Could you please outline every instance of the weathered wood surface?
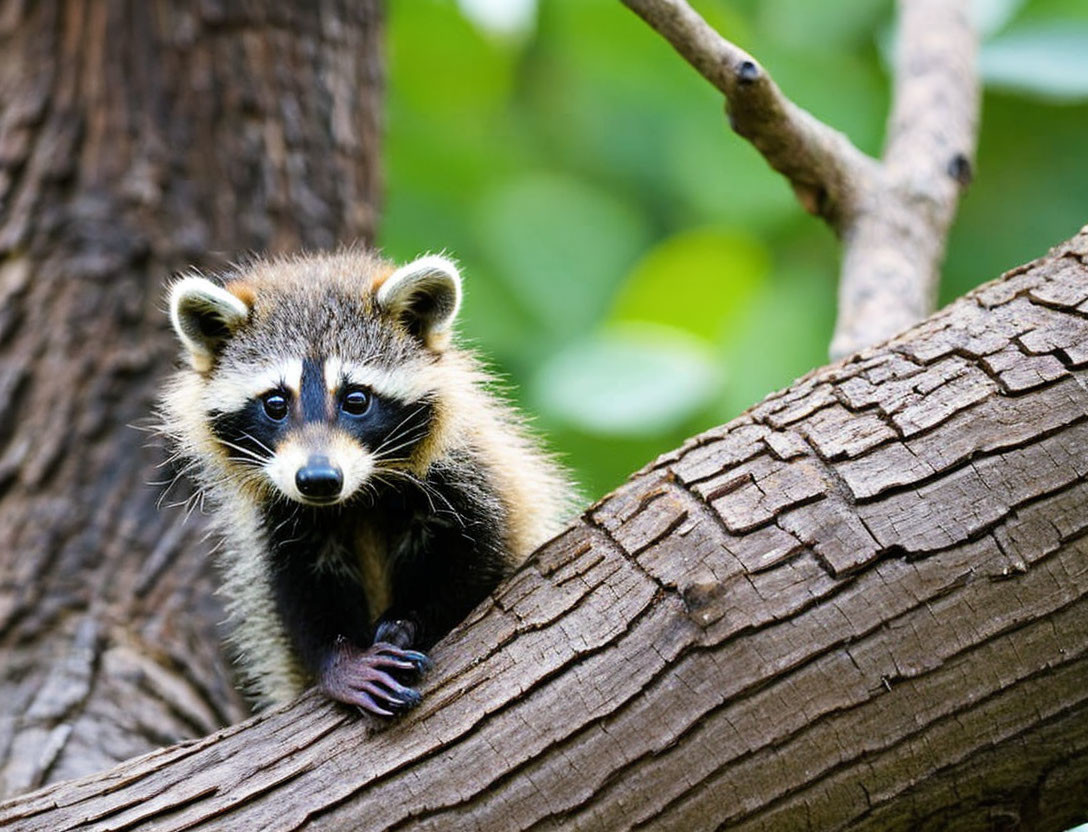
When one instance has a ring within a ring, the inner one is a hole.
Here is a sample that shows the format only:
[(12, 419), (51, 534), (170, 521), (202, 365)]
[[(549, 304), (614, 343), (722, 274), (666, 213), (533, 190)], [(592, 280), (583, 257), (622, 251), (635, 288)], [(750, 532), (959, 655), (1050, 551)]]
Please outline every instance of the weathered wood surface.
[(210, 732), (244, 717), (214, 627), (223, 615), (214, 599), (199, 515), (183, 528), (181, 511), (159, 511), (150, 481), (170, 477), (155, 465), (164, 457), (133, 424), (146, 424), (158, 384), (177, 350), (162, 313), (164, 279), (190, 265), (222, 268), (224, 253), (318, 247), (371, 236), (377, 199), (378, 119), (382, 99), (377, 2), (188, 2), (184, 0), (0, 0), (0, 795), (16, 794), (48, 782), (94, 772), (156, 747)]
[(0, 825), (19, 830), (194, 829), (698, 829), (773, 830), (1064, 829), (1088, 815), (1088, 234), (1088, 230), (1050, 255), (978, 290), (892, 343), (819, 371), (650, 465), (543, 549), (438, 649), (422, 707), (387, 726), (310, 697), (204, 739), (155, 752), (84, 780), (59, 784), (0, 806)]

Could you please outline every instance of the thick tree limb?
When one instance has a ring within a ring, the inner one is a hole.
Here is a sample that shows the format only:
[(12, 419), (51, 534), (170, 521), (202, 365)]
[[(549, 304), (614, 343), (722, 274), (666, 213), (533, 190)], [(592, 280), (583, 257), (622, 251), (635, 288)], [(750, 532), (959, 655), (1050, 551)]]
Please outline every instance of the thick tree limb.
[(892, 110), (884, 156), (880, 162), (861, 152), (844, 136), (787, 99), (754, 58), (716, 33), (684, 0), (622, 0), (669, 41), (683, 57), (726, 96), (731, 125), (762, 153), (771, 166), (787, 177), (806, 210), (822, 216), (841, 237), (844, 245), (838, 320), (831, 348), (832, 357), (841, 357), (896, 334), (929, 314), (934, 307), (944, 246), (961, 187), (969, 181), (975, 148), (979, 96), (975, 57), (977, 46), (969, 15), (970, 0), (902, 0)]
[(714, 829), (1064, 829), (1088, 815), (1088, 343), (1088, 230), (1047, 257), (982, 288), (893, 342), (818, 371), (646, 468), (544, 548), (438, 649), (421, 708), (386, 727), (311, 697), (205, 739), (154, 752), (103, 774), (50, 787), (0, 806), (0, 825), (17, 830), (126, 829), (153, 823), (155, 829)]

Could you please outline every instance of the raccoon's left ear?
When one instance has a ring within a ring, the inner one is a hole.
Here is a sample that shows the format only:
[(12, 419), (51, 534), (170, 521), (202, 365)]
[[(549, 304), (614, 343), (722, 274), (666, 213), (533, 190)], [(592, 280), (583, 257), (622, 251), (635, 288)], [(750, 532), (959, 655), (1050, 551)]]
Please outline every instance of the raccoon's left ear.
[(447, 258), (437, 255), (425, 255), (397, 269), (380, 286), (376, 294), (376, 300), (379, 306), (400, 318), (412, 334), (429, 346), (439, 346), (440, 336), (447, 332), (460, 307), (462, 294), (460, 274), (455, 264)]
[(249, 315), (249, 306), (235, 295), (204, 277), (189, 276), (181, 279), (172, 285), (170, 292), (170, 318), (176, 333), (189, 353), (193, 368), (202, 371), (209, 369), (217, 351), (238, 326), (245, 322)]

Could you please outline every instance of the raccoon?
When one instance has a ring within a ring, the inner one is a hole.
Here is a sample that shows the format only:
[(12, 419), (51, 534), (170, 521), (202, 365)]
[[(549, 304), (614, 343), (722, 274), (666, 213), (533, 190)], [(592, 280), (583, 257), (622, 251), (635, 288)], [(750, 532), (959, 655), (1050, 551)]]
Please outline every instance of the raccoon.
[(190, 274), (175, 281), (169, 291), (169, 316), (183, 348), (185, 366), (170, 378), (160, 404), (163, 432), (207, 499), (214, 527), (223, 540), (219, 560), (242, 680), (259, 705), (284, 702), (315, 683), (330, 698), (386, 717), (419, 702), (411, 683), (429, 662), (425, 654), (537, 546), (560, 529), (575, 494), (566, 473), (531, 438), (516, 412), (493, 392), (491, 380), (472, 353), (457, 346), (452, 329), (462, 301), (461, 275), (450, 258), (431, 254), (399, 267), (364, 249), (254, 262), (220, 280)]

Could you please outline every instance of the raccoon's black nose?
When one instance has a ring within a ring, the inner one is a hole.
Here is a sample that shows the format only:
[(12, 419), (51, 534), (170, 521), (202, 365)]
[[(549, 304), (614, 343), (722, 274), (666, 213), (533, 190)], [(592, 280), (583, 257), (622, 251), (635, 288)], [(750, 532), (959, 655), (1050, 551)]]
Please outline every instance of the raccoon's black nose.
[(342, 472), (325, 457), (311, 457), (306, 465), (297, 471), (295, 479), (296, 485), (299, 491), (303, 496), (315, 499), (328, 499), (338, 496), (343, 484)]

